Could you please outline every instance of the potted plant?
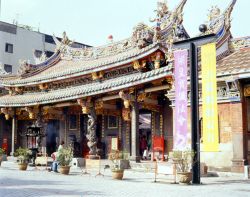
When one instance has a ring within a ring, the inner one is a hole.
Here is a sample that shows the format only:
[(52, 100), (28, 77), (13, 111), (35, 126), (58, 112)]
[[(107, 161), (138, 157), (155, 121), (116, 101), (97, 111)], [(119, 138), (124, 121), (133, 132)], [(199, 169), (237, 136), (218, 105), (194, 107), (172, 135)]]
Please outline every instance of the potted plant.
[(193, 162), (194, 154), (195, 154), (192, 150), (188, 150), (180, 151), (176, 150), (178, 151), (173, 151), (173, 161), (175, 165), (177, 173), (177, 176), (179, 180), (180, 185), (181, 184), (190, 184), (190, 183), (192, 179), (192, 172), (190, 171), (192, 164), (193, 166)]
[(5, 150), (1, 148), (0, 149), (0, 167), (1, 165), (2, 160), (4, 153), (5, 155)]
[(114, 179), (123, 180), (124, 170), (130, 168), (128, 157), (129, 157), (128, 153), (124, 152), (120, 152), (119, 150), (113, 150), (109, 155), (109, 161), (110, 159), (112, 161), (112, 165), (110, 166), (112, 173), (112, 178)]
[(60, 173), (67, 175), (69, 174), (70, 168), (71, 167), (70, 164), (72, 160), (73, 156), (73, 151), (71, 147), (65, 147), (67, 148), (63, 148), (59, 149), (58, 153), (57, 154), (56, 160), (57, 160), (60, 167), (59, 169)]
[(15, 151), (14, 156), (17, 157), (18, 164), (19, 166), (19, 170), (26, 170), (27, 168), (29, 159), (31, 154), (33, 154), (30, 152), (32, 151), (26, 148), (22, 148), (20, 147)]

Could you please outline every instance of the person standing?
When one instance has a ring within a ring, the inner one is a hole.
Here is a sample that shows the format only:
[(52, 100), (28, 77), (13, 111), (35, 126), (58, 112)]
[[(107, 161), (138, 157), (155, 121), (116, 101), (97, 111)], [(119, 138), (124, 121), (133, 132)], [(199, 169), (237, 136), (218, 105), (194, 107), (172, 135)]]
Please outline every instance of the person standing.
[(147, 145), (146, 136), (143, 136), (141, 139), (140, 144), (141, 156), (143, 156), (144, 150), (145, 150), (147, 149)]

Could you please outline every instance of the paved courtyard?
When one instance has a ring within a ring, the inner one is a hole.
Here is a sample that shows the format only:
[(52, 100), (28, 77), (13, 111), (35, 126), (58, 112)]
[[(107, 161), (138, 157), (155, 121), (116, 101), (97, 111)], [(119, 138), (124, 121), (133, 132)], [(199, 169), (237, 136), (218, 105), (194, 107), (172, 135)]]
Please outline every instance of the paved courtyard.
[(66, 196), (71, 197), (94, 196), (124, 196), (161, 197), (172, 196), (176, 197), (181, 196), (200, 196), (204, 197), (208, 196), (217, 197), (228, 196), (241, 197), (250, 196), (250, 180), (244, 180), (243, 176), (206, 177), (202, 178), (202, 185), (192, 185), (186, 186), (175, 184), (171, 184), (172, 180), (172, 177), (160, 176), (157, 183), (154, 183), (154, 174), (146, 172), (137, 172), (130, 170), (125, 171), (125, 175), (124, 180), (120, 181), (114, 180), (111, 179), (111, 174), (109, 169), (105, 170), (104, 177), (100, 176), (95, 177), (95, 172), (90, 175), (82, 175), (78, 169), (73, 169), (70, 175), (62, 175), (58, 173), (49, 172), (44, 169), (36, 170), (30, 166), (27, 171), (18, 171), (16, 163), (7, 162), (3, 162), (0, 168), (0, 197), (31, 197), (40, 196), (44, 197), (51, 196), (49, 197)]

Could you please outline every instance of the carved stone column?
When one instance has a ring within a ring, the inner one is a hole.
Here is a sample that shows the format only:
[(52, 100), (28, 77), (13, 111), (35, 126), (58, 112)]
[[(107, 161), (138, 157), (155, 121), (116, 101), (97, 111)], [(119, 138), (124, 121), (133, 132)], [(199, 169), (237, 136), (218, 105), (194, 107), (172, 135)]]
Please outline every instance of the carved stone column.
[(131, 118), (131, 160), (133, 160), (137, 162), (140, 162), (139, 145), (139, 110), (137, 101), (136, 101), (132, 103)]
[(90, 150), (89, 152), (90, 158), (95, 158), (99, 151), (97, 149), (97, 143), (96, 132), (96, 128), (97, 118), (94, 106), (93, 106), (89, 108), (88, 119), (88, 125), (86, 138), (88, 139), (88, 143), (87, 144)]

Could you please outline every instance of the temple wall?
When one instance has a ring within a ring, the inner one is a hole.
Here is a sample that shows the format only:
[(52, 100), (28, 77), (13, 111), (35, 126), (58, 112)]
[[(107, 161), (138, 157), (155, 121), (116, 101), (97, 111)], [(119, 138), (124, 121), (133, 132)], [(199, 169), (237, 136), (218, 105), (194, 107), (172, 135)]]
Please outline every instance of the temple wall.
[[(203, 145), (201, 139), (201, 161), (211, 168), (214, 168), (224, 170), (231, 170), (233, 165), (231, 160), (238, 159), (243, 159), (243, 132), (242, 109), (242, 103), (223, 103), (218, 105), (218, 109), (219, 131), (219, 152), (203, 152)], [(188, 122), (188, 128), (190, 139), (191, 144), (191, 135), (190, 130), (191, 132), (190, 115), (190, 107), (188, 110), (189, 121)], [(200, 111), (200, 117), (202, 117), (202, 109), (201, 105), (199, 109)], [(201, 130), (201, 137), (202, 135), (202, 128)]]
[[(242, 108), (242, 103), (224, 103), (218, 104), (218, 109), (219, 131), (219, 152), (203, 152), (203, 144), (201, 138), (201, 162), (205, 163), (211, 169), (223, 170), (230, 171), (230, 170), (240, 172), (238, 171), (243, 171), (243, 162), (242, 164), (243, 156), (243, 131)], [(188, 143), (191, 144), (191, 120), (190, 107), (188, 107)], [(202, 106), (200, 106), (199, 109), (200, 119), (202, 116)], [(201, 137), (203, 132), (201, 128)], [(174, 113), (174, 107), (173, 109), (173, 115)], [(236, 162), (232, 161), (236, 160)]]

